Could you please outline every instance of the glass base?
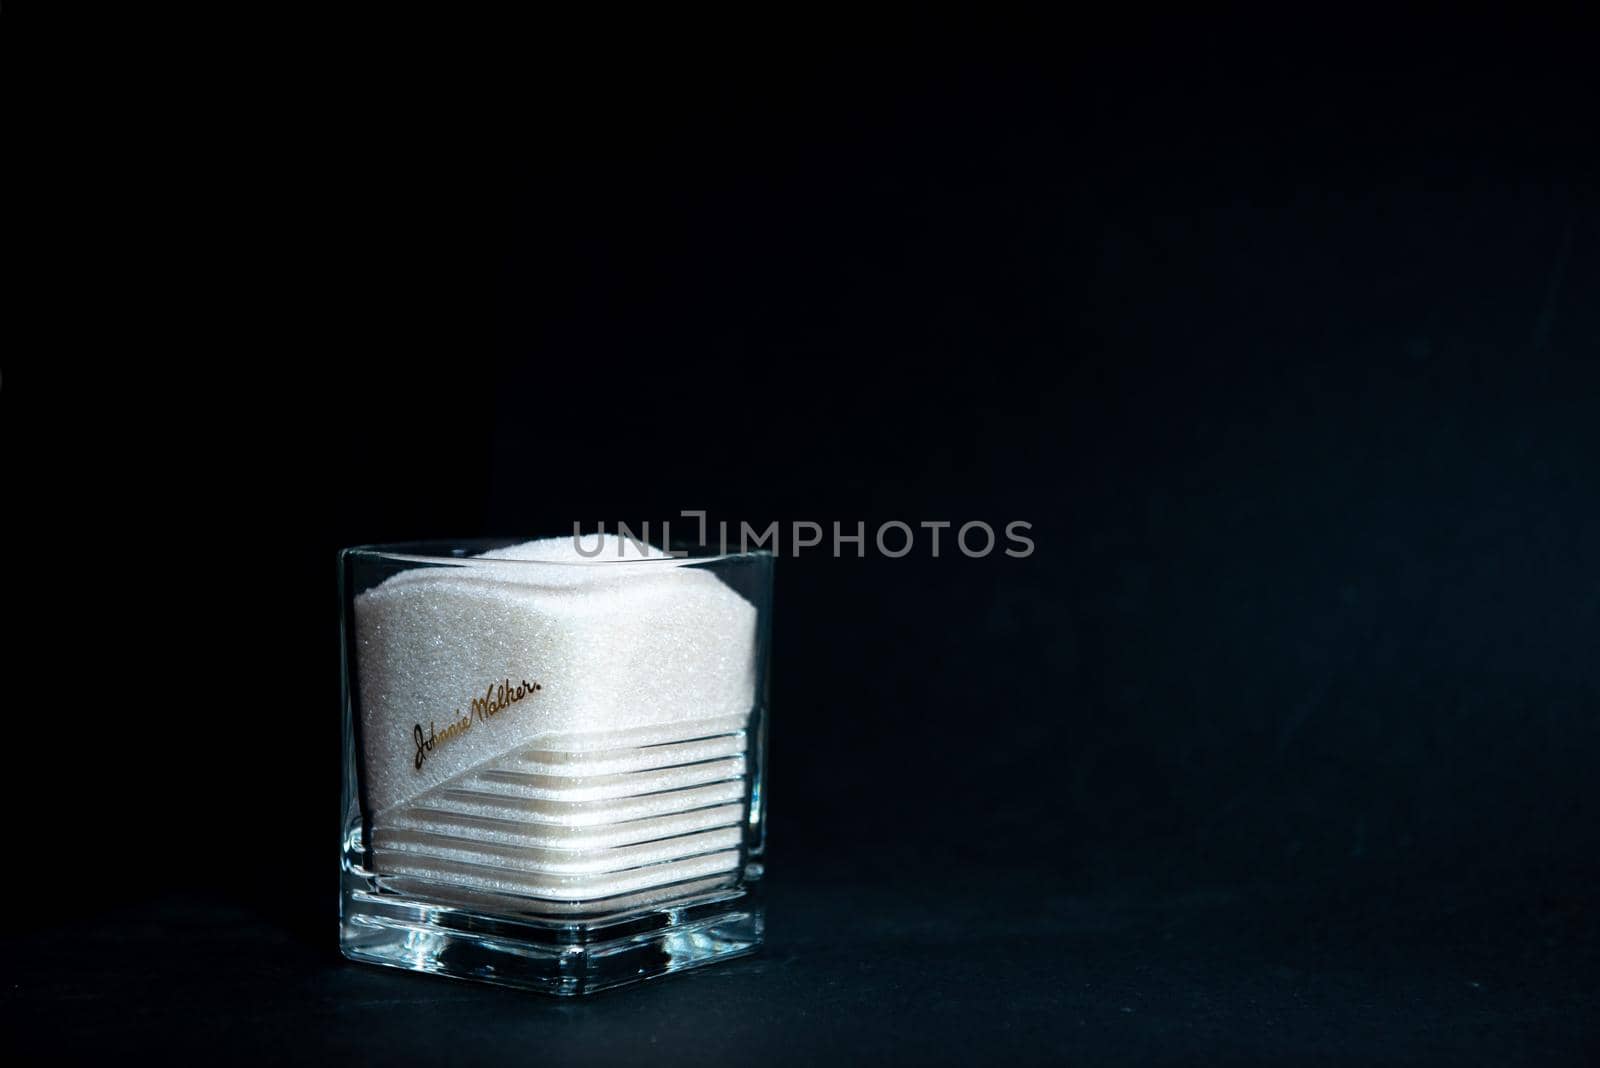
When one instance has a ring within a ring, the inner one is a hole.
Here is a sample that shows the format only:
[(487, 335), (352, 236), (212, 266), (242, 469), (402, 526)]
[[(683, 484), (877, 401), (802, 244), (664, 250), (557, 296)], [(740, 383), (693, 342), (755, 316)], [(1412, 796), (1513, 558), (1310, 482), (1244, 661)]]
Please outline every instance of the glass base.
[(375, 891), (346, 884), (341, 900), (341, 951), (351, 960), (565, 996), (591, 993), (749, 954), (760, 947), (764, 916), (755, 882), (680, 904), (664, 904), (628, 915), (581, 921), (546, 921), (490, 915), (473, 908), (433, 902), (386, 890)]

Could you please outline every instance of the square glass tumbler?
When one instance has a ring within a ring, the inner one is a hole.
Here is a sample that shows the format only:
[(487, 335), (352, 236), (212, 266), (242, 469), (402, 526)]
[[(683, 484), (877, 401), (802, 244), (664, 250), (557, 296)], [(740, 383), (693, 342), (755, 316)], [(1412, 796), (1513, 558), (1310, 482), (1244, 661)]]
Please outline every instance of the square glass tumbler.
[(764, 775), (773, 559), (768, 551), (672, 556), (621, 538), (481, 541), (361, 546), (341, 552), (344, 762), (341, 840), (341, 949), (352, 960), (564, 994), (587, 993), (749, 953), (761, 943), (763, 919), (758, 893), (764, 838)]

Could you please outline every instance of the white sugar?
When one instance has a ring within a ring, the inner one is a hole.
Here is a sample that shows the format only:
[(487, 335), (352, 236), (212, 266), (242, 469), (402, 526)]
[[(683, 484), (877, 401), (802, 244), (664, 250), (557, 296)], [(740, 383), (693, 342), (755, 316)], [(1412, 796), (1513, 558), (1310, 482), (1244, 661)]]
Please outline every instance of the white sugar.
[[(433, 560), (402, 572), (355, 597), (355, 633), (366, 794), (380, 870), (570, 902), (591, 901), (733, 870), (738, 864), (738, 836), (726, 832), (741, 821), (746, 780), (743, 731), (755, 700), (757, 610), (713, 574), (632, 542), (610, 536), (602, 540), (559, 538), (530, 542), (440, 566)], [(644, 850), (626, 828), (655, 821), (668, 838)], [(723, 823), (708, 823), (701, 812), (720, 813)]]

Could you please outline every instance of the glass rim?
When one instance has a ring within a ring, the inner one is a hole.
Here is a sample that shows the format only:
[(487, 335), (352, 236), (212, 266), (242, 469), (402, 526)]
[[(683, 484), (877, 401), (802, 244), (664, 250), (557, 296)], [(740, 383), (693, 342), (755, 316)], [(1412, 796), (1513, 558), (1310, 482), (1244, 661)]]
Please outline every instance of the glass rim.
[[(472, 562), (539, 567), (589, 567), (609, 565), (681, 566), (740, 560), (773, 559), (773, 551), (763, 548), (733, 550), (677, 540), (670, 543), (668, 548), (675, 551), (681, 546), (687, 550), (684, 554), (646, 557), (619, 557), (602, 553), (591, 558), (576, 560), (539, 560), (484, 557), (480, 553), (552, 537), (572, 537), (578, 541), (595, 537), (594, 532), (580, 535), (553, 535), (525, 537), (489, 537), (424, 539), (408, 541), (360, 544), (339, 549), (340, 560), (350, 557), (459, 565)], [(639, 544), (649, 544), (633, 538)]]

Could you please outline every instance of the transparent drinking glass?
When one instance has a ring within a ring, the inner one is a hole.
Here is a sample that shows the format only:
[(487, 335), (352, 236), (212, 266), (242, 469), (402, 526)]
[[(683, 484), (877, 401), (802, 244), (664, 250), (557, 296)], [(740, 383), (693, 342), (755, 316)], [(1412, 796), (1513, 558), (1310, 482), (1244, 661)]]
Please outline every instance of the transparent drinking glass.
[(363, 546), (340, 553), (344, 761), (341, 858), (341, 949), (352, 960), (566, 994), (586, 993), (749, 953), (762, 942), (763, 915), (758, 895), (765, 819), (764, 777), (773, 560), (768, 551), (672, 555), (607, 541), (567, 538), (528, 543), (494, 540)]

